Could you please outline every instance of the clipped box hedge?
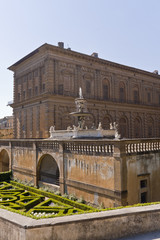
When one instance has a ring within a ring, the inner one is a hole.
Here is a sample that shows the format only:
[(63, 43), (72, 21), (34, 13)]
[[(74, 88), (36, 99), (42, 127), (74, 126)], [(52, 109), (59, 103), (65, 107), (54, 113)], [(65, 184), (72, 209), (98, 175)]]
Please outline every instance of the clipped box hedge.
[(13, 171), (9, 171), (5, 172), (0, 172), (0, 182), (4, 181), (8, 181), (11, 180), (12, 172)]
[(46, 196), (46, 197), (54, 199), (58, 201), (74, 207), (77, 208), (78, 208), (84, 211), (100, 211), (90, 206), (76, 202), (66, 198), (62, 197), (58, 195), (56, 195), (53, 193), (48, 192), (32, 187), (24, 185), (23, 184), (12, 181), (10, 181), (12, 185), (18, 186), (32, 192)]

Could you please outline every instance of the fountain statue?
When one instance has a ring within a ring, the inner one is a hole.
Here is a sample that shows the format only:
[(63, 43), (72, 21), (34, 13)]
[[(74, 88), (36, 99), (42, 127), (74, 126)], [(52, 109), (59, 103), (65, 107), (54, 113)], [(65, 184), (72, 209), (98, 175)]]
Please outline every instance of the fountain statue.
[(80, 86), (79, 91), (79, 98), (77, 98), (75, 99), (76, 109), (78, 111), (70, 113), (70, 115), (74, 116), (78, 118), (78, 128), (79, 130), (83, 130), (84, 128), (85, 122), (85, 118), (89, 116), (91, 116), (91, 115), (87, 110), (86, 104), (86, 100), (83, 97), (82, 93), (82, 89)]
[(80, 86), (79, 91), (79, 98), (83, 98), (82, 92), (82, 88)]
[(71, 112), (70, 115), (77, 117), (78, 121), (78, 126), (73, 125), (73, 129), (71, 126), (68, 126), (66, 130), (55, 130), (55, 126), (50, 127), (50, 138), (53, 139), (62, 139), (79, 138), (83, 139), (84, 138), (98, 139), (99, 138), (118, 139), (121, 137), (118, 133), (118, 126), (116, 122), (112, 123), (110, 123), (110, 129), (106, 130), (103, 129), (102, 124), (103, 123), (99, 122), (97, 130), (94, 124), (94, 122), (90, 129), (89, 130), (87, 126), (85, 126), (85, 118), (92, 115), (88, 112), (87, 107), (87, 102), (82, 93), (82, 89), (80, 86), (79, 91), (79, 97), (75, 99), (76, 108), (76, 112)]

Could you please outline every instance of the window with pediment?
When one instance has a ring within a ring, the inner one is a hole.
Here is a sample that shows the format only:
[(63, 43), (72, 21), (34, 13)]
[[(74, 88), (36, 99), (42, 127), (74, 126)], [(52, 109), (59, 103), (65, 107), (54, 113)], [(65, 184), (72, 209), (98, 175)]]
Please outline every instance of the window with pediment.
[(59, 84), (58, 87), (58, 94), (63, 95), (63, 84)]
[[(63, 93), (69, 95), (72, 93), (73, 93), (74, 89), (74, 85), (73, 76), (72, 72), (67, 70), (63, 70), (61, 74), (60, 83), (59, 81), (59, 86), (61, 89), (62, 92), (62, 84), (63, 86)], [(61, 88), (60, 86), (61, 84)]]

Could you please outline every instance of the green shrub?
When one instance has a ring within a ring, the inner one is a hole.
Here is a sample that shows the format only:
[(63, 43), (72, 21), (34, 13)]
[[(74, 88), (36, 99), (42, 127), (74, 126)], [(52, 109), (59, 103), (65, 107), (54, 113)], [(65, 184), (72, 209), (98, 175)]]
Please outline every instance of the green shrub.
[(13, 185), (18, 186), (32, 192), (43, 195), (49, 198), (52, 198), (60, 202), (73, 206), (73, 207), (78, 208), (85, 211), (91, 211), (89, 210), (95, 211), (99, 211), (95, 208), (94, 208), (91, 206), (86, 205), (81, 203), (75, 202), (69, 199), (62, 197), (64, 196), (59, 196), (49, 192), (46, 192), (42, 190), (27, 186), (25, 186), (19, 183), (12, 181), (10, 181)]
[(22, 207), (26, 209), (26, 210), (30, 210), (29, 209), (34, 207), (36, 205), (41, 202), (42, 199), (39, 197), (40, 198), (36, 197), (37, 198), (31, 197), (25, 197), (21, 199), (16, 202), (17, 203)]
[(12, 172), (10, 171), (6, 171), (8, 172), (0, 172), (0, 182), (4, 181), (8, 181), (11, 180), (12, 174)]
[(42, 202), (33, 208), (48, 208), (46, 209), (53, 208), (59, 208), (57, 209), (68, 208), (66, 209), (72, 208), (72, 207), (63, 203), (60, 203), (60, 202), (50, 198)]

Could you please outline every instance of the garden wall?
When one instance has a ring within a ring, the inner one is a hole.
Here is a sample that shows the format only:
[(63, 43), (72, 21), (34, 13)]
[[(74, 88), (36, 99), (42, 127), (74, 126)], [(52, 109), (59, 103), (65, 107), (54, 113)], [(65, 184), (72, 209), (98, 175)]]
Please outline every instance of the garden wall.
[(36, 220), (26, 217), (1, 209), (0, 210), (0, 240), (37, 240), (41, 239), (52, 240), (100, 240), (114, 239), (135, 234), (141, 233), (152, 232), (150, 231), (160, 230), (160, 204), (150, 206), (136, 207), (120, 209), (95, 213), (53, 218), (47, 219)]

